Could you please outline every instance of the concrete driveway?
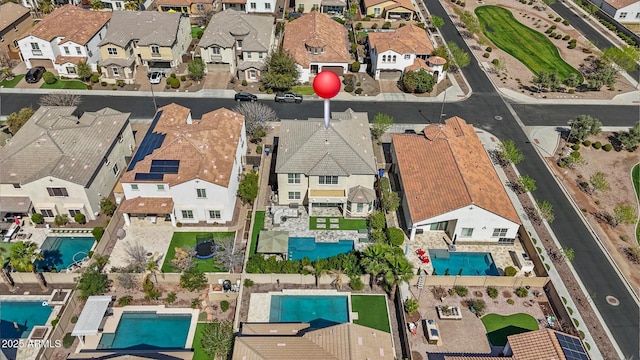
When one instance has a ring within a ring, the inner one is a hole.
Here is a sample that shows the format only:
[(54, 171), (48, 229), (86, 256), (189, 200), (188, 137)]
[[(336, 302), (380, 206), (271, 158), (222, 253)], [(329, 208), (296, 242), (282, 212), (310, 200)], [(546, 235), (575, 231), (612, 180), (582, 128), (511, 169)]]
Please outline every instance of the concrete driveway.
[(203, 89), (227, 89), (230, 79), (232, 75), (228, 72), (224, 72), (220, 71), (221, 72), (210, 72), (204, 76), (204, 84)]
[(402, 92), (398, 85), (398, 81), (396, 80), (379, 80), (380, 90), (381, 93), (402, 93)]

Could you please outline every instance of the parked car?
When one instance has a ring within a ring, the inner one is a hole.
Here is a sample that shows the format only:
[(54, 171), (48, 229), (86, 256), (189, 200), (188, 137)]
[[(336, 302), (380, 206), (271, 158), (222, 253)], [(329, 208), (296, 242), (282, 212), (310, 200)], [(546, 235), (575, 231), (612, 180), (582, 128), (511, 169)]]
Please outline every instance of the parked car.
[(253, 102), (257, 101), (257, 96), (253, 94), (245, 92), (239, 92), (241, 93), (236, 93), (234, 97), (236, 101), (248, 101)]
[(46, 70), (43, 66), (37, 66), (32, 68), (26, 73), (25, 78), (26, 82), (29, 83), (37, 83), (42, 77)]
[(158, 84), (160, 83), (163, 76), (163, 73), (161, 72), (152, 72), (149, 76), (149, 80), (151, 84)]
[(289, 92), (285, 93), (280, 93), (276, 94), (275, 99), (276, 102), (290, 102), (301, 103), (303, 99), (303, 96), (298, 94), (290, 93), (292, 92)]

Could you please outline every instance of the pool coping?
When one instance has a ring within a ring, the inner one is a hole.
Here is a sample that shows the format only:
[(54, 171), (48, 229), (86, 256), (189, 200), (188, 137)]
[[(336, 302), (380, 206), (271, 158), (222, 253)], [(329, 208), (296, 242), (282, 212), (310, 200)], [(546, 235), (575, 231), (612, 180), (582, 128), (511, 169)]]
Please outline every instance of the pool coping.
[[(273, 291), (266, 293), (252, 293), (250, 298), (249, 309), (247, 316), (247, 323), (270, 323), (271, 296), (347, 296), (347, 309), (348, 321), (345, 323), (353, 323), (354, 317), (351, 301), (352, 292), (339, 292), (334, 289), (307, 289), (303, 290), (297, 289), (283, 289), (280, 291)], [(355, 316), (357, 319), (357, 314)]]

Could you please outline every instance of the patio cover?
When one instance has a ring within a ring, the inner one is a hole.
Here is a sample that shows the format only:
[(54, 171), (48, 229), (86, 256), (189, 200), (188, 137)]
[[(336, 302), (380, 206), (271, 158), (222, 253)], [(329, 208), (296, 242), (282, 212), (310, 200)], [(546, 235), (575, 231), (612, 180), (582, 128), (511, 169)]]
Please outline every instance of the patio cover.
[(31, 202), (29, 197), (22, 197), (0, 196), (0, 212), (5, 213), (28, 213), (31, 206)]
[(172, 198), (161, 198), (140, 197), (122, 201), (119, 211), (131, 214), (171, 214), (173, 211), (174, 203)]
[(259, 235), (257, 249), (257, 253), (274, 253), (278, 254), (287, 253), (288, 249), (288, 245), (289, 231), (261, 231)]
[(101, 324), (107, 309), (112, 300), (112, 296), (90, 296), (87, 300), (85, 305), (71, 334), (73, 336), (96, 335)]

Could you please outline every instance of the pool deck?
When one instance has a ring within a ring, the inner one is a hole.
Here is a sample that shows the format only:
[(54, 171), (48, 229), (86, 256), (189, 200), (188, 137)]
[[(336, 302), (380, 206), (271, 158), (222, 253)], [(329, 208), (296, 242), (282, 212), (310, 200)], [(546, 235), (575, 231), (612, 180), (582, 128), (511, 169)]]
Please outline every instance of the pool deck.
[(351, 293), (347, 292), (339, 292), (336, 290), (310, 290), (288, 289), (284, 289), (278, 292), (258, 293), (253, 293), (251, 294), (247, 320), (248, 323), (270, 323), (271, 296), (276, 295), (321, 296), (346, 296), (348, 300), (348, 304), (349, 324), (354, 320), (354, 313), (356, 319), (358, 314), (351, 311)]

